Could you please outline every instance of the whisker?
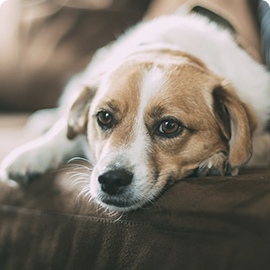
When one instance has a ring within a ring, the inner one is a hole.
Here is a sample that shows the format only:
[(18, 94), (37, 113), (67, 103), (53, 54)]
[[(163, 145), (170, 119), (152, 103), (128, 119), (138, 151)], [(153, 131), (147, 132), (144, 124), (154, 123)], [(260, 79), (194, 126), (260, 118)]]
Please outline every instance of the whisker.
[(112, 218), (116, 216), (117, 216), (119, 217), (112, 221), (114, 222), (118, 221), (123, 215), (123, 213), (120, 214), (120, 213), (114, 210), (110, 209), (107, 207), (106, 206), (103, 210), (103, 213), (109, 217)]
[(92, 171), (92, 166), (91, 168), (81, 164), (67, 164), (66, 167), (67, 168), (74, 170), (81, 170)]
[(97, 208), (96, 211), (97, 212), (98, 212), (103, 209), (105, 208), (102, 206), (101, 206)]
[(80, 192), (77, 196), (76, 200), (78, 200), (82, 197), (80, 196), (84, 196), (82, 198), (82, 200), (86, 200), (85, 199), (88, 195), (91, 199), (91, 195), (89, 190), (89, 186), (87, 184)]
[(69, 177), (69, 180), (76, 180), (76, 177), (80, 178), (84, 177), (85, 179), (89, 179), (90, 177), (90, 175), (89, 174), (81, 173), (75, 173)]
[[(59, 168), (53, 169), (49, 172), (52, 173), (54, 173), (64, 171), (66, 171), (71, 168), (71, 169), (75, 169), (77, 170), (76, 168), (81, 169), (86, 169), (88, 171), (92, 171), (92, 167), (88, 167), (81, 164), (62, 164), (64, 165)], [(81, 168), (78, 168), (79, 166)]]
[(81, 161), (85, 162), (90, 165), (91, 165), (90, 161), (88, 159), (80, 157), (74, 157), (70, 159), (67, 161), (67, 164), (69, 164), (74, 161)]
[(74, 171), (69, 171), (65, 174), (75, 176), (79, 175), (83, 175), (88, 176), (91, 174), (87, 172), (79, 172), (76, 170), (72, 170)]
[(90, 179), (83, 177), (85, 176), (80, 176), (82, 177), (79, 177), (73, 180), (73, 182), (81, 181), (82, 180), (87, 183), (90, 182), (88, 180)]
[(77, 173), (75, 174), (70, 176), (69, 179), (70, 181), (75, 182), (79, 180), (83, 180), (82, 179), (86, 181), (89, 180), (89, 175), (87, 174), (81, 173)]
[(90, 168), (86, 166), (80, 165), (82, 164), (77, 164), (77, 166), (73, 168), (73, 170), (77, 170), (84, 169), (88, 171), (92, 171), (92, 168)]
[(88, 204), (90, 204), (94, 202), (94, 198), (89, 194), (87, 195), (89, 195)]
[(86, 192), (86, 193), (84, 197), (85, 200), (86, 196), (87, 198), (88, 196), (87, 201), (89, 205), (94, 199), (94, 196), (93, 198), (90, 192), (90, 191)]
[(89, 182), (84, 179), (81, 180), (83, 181), (76, 180), (76, 182), (74, 182), (71, 184), (71, 188), (72, 188), (77, 185), (87, 183)]
[(87, 185), (83, 188), (82, 189), (78, 195), (78, 196), (82, 196), (84, 194), (83, 198), (84, 200), (87, 195), (88, 195), (89, 191), (89, 186)]
[(88, 164), (76, 163), (70, 163), (66, 165), (75, 165), (75, 167), (79, 166), (77, 167), (83, 167), (88, 169), (92, 169), (93, 166), (92, 165), (87, 163)]
[(116, 222), (120, 220), (123, 216), (123, 213), (121, 213), (118, 218), (113, 221)]

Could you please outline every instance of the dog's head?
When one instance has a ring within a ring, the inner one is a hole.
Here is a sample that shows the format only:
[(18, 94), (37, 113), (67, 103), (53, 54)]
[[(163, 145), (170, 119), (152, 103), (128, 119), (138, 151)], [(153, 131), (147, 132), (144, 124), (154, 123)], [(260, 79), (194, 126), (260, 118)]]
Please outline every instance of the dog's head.
[(251, 137), (251, 130), (254, 125), (254, 120), (246, 106), (242, 104), (230, 85), (225, 83), (223, 79), (209, 71), (201, 61), (187, 54), (175, 51), (165, 50), (155, 50), (133, 54), (114, 70), (104, 75), (100, 84), (94, 87), (86, 87), (72, 106), (69, 121), (68, 137), (72, 139), (77, 133), (86, 133), (90, 147), (94, 154), (96, 161), (90, 180), (90, 193), (101, 205), (120, 211), (125, 211), (139, 207), (155, 198), (164, 188), (167, 183), (173, 181), (181, 179), (189, 175), (205, 160), (216, 153), (224, 153), (228, 158), (228, 162), (233, 169), (242, 165), (250, 158), (252, 150)]

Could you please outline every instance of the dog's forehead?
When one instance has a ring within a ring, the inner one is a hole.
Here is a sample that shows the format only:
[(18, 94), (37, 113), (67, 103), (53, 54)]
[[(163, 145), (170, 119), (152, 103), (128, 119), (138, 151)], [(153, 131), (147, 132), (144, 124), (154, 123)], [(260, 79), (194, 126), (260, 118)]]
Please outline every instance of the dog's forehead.
[(187, 113), (193, 113), (197, 108), (201, 111), (209, 111), (209, 105), (207, 108), (205, 100), (209, 100), (211, 104), (211, 91), (218, 82), (217, 78), (206, 69), (185, 59), (172, 64), (160, 61), (142, 61), (134, 60), (128, 61), (120, 66), (113, 72), (108, 77), (95, 102), (97, 106), (110, 105), (125, 113), (131, 110), (138, 113), (142, 108), (150, 114), (151, 113), (161, 107), (165, 110), (170, 110), (174, 108), (181, 108)]

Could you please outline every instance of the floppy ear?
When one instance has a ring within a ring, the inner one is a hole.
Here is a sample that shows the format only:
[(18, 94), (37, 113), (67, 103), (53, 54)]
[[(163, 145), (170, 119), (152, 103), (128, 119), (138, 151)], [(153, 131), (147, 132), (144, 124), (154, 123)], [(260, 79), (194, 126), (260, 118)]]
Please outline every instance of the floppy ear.
[(229, 142), (229, 161), (232, 168), (236, 168), (246, 163), (250, 158), (252, 154), (252, 133), (255, 129), (257, 125), (256, 117), (252, 112), (247, 105), (242, 103), (239, 98), (235, 93), (232, 87), (228, 85), (224, 86), (219, 86), (214, 89), (212, 93), (213, 97), (214, 115), (222, 133)]
[(97, 88), (95, 87), (91, 88), (87, 87), (85, 87), (80, 93), (73, 104), (72, 105), (70, 109), (68, 120), (68, 122), (67, 135), (68, 139), (72, 139), (76, 137), (78, 134), (82, 134), (86, 133), (87, 124), (88, 120), (88, 114), (90, 106), (92, 100), (95, 95)]

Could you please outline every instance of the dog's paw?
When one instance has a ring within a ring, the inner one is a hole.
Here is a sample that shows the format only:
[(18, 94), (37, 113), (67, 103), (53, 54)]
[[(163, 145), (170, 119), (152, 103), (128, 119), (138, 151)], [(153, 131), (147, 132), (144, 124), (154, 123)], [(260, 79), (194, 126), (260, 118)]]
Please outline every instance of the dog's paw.
[(219, 152), (214, 154), (202, 162), (199, 166), (196, 171), (197, 176), (201, 177), (204, 176), (216, 176), (233, 175), (237, 175), (238, 173), (238, 169), (232, 169), (229, 163), (228, 156), (221, 152)]
[(3, 161), (0, 166), (0, 178), (2, 181), (13, 180), (21, 184), (27, 184), (31, 182), (35, 179), (42, 175), (49, 170), (57, 167), (60, 162), (54, 154), (48, 149), (45, 151), (41, 151), (41, 149), (31, 148), (27, 146), (16, 149), (7, 156)]

